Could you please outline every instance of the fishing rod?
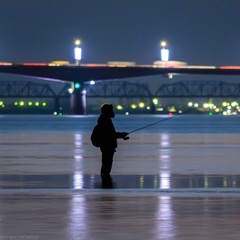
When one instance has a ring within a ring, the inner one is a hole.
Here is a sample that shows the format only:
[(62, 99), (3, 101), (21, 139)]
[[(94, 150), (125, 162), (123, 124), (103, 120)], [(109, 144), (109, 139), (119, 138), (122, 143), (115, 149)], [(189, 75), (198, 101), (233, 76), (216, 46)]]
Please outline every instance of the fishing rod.
[(180, 113), (177, 114), (172, 116), (164, 119), (162, 119), (158, 121), (147, 125), (134, 130), (128, 133), (128, 134), (133, 133), (140, 130), (144, 129), (157, 124), (161, 122), (169, 120), (179, 115)]

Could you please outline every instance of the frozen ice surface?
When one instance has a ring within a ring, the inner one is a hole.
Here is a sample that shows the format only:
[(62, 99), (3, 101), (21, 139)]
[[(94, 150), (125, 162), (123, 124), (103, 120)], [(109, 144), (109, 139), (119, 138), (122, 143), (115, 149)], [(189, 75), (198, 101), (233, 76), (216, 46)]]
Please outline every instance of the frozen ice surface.
[[(112, 173), (112, 183), (108, 186), (103, 186), (99, 173), (101, 162), (101, 155), (99, 149), (93, 147), (90, 142), (90, 131), (95, 121), (94, 116), (74, 118), (57, 118), (58, 128), (55, 123), (55, 119), (44, 116), (27, 117), (23, 116), (17, 117), (10, 116), (0, 119), (5, 125), (5, 129), (1, 124), (0, 153), (0, 239), (61, 239), (65, 240), (86, 239), (96, 240), (107, 239), (167, 239), (178, 240), (223, 239), (234, 240), (239, 239), (240, 231), (238, 224), (240, 220), (239, 199), (240, 178), (239, 147), (240, 138), (237, 118), (214, 118), (208, 119), (204, 116), (183, 116), (170, 121), (165, 121), (166, 125), (161, 125), (161, 129), (155, 128), (132, 134), (128, 141), (119, 140), (119, 146), (114, 158), (114, 163)], [(137, 116), (129, 122), (116, 122), (120, 130), (133, 129), (156, 120), (156, 116), (142, 118), (136, 123)], [(183, 131), (185, 122), (186, 132)]]

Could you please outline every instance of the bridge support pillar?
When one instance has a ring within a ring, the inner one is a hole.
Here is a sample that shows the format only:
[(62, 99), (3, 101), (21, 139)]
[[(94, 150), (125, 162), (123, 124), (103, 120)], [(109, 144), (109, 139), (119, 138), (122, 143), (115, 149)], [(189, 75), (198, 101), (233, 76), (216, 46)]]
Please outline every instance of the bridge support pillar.
[(71, 114), (74, 115), (86, 115), (86, 91), (83, 86), (84, 85), (83, 83), (78, 85), (77, 86), (76, 88), (76, 83), (74, 89), (71, 95)]

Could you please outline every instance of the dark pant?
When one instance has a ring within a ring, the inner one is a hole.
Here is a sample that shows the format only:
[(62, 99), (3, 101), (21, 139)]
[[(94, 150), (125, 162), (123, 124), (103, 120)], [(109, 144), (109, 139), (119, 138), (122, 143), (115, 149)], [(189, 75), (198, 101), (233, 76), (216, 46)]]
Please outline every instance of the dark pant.
[(102, 148), (101, 147), (102, 157), (102, 163), (101, 172), (101, 176), (109, 176), (112, 168), (113, 158), (115, 150), (116, 149)]

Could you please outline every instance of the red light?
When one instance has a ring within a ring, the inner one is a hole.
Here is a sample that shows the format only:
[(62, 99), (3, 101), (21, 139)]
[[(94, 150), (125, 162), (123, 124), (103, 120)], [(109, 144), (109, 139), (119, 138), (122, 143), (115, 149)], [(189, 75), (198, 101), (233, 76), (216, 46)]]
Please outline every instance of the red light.
[(219, 69), (223, 69), (236, 70), (240, 70), (240, 66), (220, 66)]

